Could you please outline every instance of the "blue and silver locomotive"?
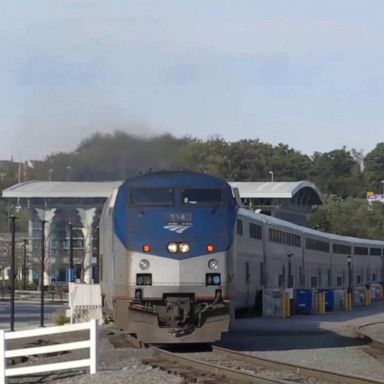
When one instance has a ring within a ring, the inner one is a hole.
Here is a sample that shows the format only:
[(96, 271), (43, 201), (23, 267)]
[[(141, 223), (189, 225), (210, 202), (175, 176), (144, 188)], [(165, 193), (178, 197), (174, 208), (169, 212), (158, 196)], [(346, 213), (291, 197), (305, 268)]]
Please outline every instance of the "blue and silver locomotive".
[(230, 186), (220, 178), (187, 171), (170, 171), (151, 173), (126, 180), (112, 195), (105, 205), (100, 222), (100, 279), (106, 316), (113, 318), (116, 323), (128, 332), (136, 335), (140, 341), (154, 343), (165, 343), (212, 342), (220, 339), (222, 332), (228, 331), (230, 319), (229, 282), (229, 261), (233, 246), (235, 222), (238, 208)]

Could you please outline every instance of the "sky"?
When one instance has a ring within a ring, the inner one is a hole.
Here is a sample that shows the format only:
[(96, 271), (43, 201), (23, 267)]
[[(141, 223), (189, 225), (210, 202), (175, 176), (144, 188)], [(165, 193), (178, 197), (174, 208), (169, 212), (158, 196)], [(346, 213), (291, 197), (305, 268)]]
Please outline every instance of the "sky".
[(384, 2), (380, 0), (268, 0), (33, 0), (2, 0), (0, 19), (0, 159), (33, 160), (42, 159), (53, 153), (73, 151), (82, 141), (96, 132), (112, 133), (118, 129), (129, 133), (150, 136), (168, 132), (178, 137), (187, 135), (205, 139), (217, 134), (228, 141), (255, 139), (275, 145), (282, 143), (309, 155), (315, 151), (326, 152), (344, 147), (369, 153), (383, 138), (384, 106)]

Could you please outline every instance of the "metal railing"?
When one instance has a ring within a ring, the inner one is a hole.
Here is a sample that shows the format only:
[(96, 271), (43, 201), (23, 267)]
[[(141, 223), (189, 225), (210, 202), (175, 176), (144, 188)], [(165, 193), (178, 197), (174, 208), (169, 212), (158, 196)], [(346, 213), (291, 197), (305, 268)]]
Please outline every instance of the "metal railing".
[[(36, 301), (40, 301), (41, 295), (40, 291), (33, 290), (27, 291), (29, 290), (15, 290), (15, 300)], [(45, 291), (45, 300), (54, 302), (56, 301), (61, 302), (68, 301), (68, 292), (55, 291), (49, 290), (51, 291)], [(0, 299), (10, 299), (11, 295), (11, 291), (8, 289), (0, 289)]]

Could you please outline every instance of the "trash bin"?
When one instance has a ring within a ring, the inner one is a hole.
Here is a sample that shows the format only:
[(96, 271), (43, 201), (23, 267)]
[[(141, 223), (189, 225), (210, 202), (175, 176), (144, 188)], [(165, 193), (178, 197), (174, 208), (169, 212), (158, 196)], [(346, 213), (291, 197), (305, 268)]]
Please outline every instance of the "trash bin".
[(319, 292), (325, 292), (325, 310), (328, 311), (333, 311), (334, 309), (334, 290), (332, 289), (320, 289)]
[(294, 301), (295, 305), (294, 306), (296, 315), (297, 314), (307, 314), (311, 313), (312, 307), (312, 290), (308, 289), (299, 289), (295, 290)]

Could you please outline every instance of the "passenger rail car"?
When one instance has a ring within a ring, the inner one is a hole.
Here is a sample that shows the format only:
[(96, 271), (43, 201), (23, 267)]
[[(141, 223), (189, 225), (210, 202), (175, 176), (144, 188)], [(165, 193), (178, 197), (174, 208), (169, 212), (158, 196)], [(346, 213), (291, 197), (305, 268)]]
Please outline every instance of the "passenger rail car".
[(237, 208), (230, 186), (222, 179), (198, 173), (182, 171), (152, 173), (126, 180), (107, 202), (103, 210), (100, 225), (100, 282), (103, 294), (106, 315), (113, 318), (119, 325), (130, 333), (136, 334), (141, 341), (154, 343), (211, 342), (220, 339), (221, 333), (228, 330), (230, 315), (230, 304), (228, 300), (228, 258), (232, 248)]
[(235, 270), (235, 288), (231, 293), (233, 302), (236, 309), (249, 308), (262, 305), (260, 293), (265, 289), (306, 289), (315, 291), (320, 290), (352, 290), (383, 283), (384, 273), (384, 241), (363, 239), (337, 235), (323, 232), (309, 228), (300, 226), (269, 216), (255, 213), (240, 207), (238, 211), (234, 247), (233, 251)]

